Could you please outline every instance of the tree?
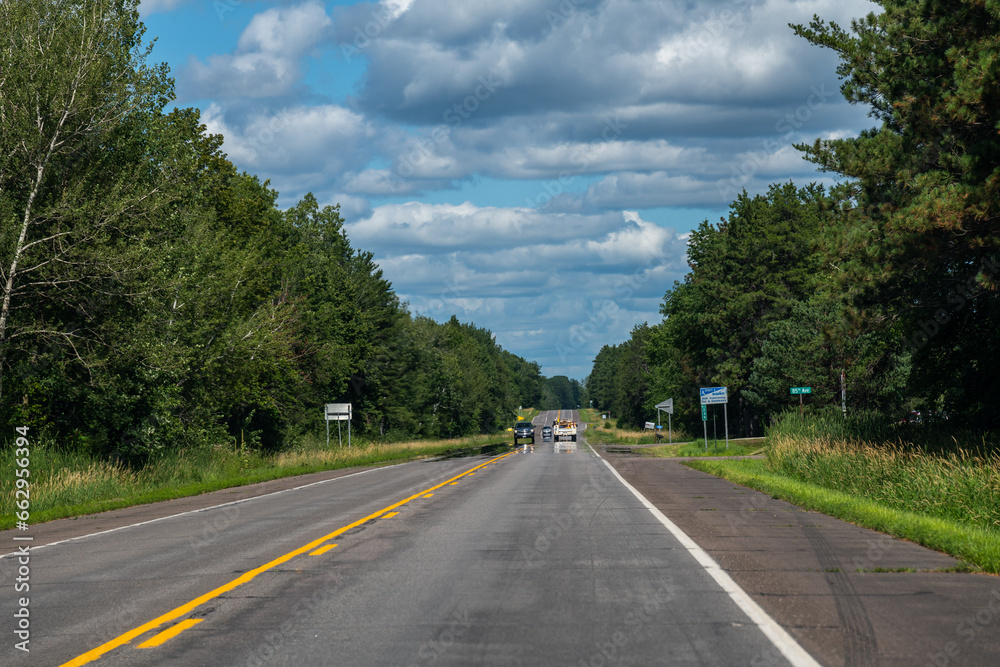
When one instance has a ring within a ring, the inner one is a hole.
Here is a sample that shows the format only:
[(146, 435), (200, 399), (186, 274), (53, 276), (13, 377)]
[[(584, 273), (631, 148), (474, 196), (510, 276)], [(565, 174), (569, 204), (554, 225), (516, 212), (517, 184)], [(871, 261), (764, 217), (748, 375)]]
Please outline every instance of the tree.
[(36, 348), (39, 341), (62, 348), (81, 360), (81, 349), (94, 340), (85, 326), (60, 326), (59, 312), (86, 309), (86, 293), (129, 292), (126, 283), (142, 259), (142, 222), (164, 199), (163, 185), (172, 177), (137, 158), (142, 132), (173, 92), (164, 67), (148, 67), (136, 1), (55, 2), (43, 0), (0, 3), (0, 132), (0, 398), (14, 363), (26, 368), (42, 351)]
[(621, 346), (614, 346), (604, 345), (594, 360), (592, 370), (586, 381), (586, 385), (589, 398), (593, 400), (595, 408), (602, 412), (611, 409), (616, 402), (615, 385), (615, 377), (618, 371), (618, 363), (621, 352)]
[(645, 346), (649, 330), (648, 323), (634, 326), (629, 340), (622, 344), (615, 380), (615, 393), (614, 414), (620, 427), (627, 426), (641, 428), (655, 411), (650, 404), (649, 388), (651, 379), (651, 371)]
[[(661, 311), (665, 315), (664, 330), (656, 334), (658, 359), (669, 359), (674, 373), (680, 369), (688, 382), (676, 390), (691, 391), (699, 386), (729, 386), (729, 414), (738, 432), (754, 433), (759, 415), (740, 393), (749, 386), (753, 366), (774, 324), (788, 317), (794, 302), (807, 299), (822, 285), (823, 277), (817, 251), (820, 232), (834, 215), (835, 205), (822, 187), (810, 186), (799, 189), (790, 183), (771, 186), (766, 195), (749, 196), (745, 191), (731, 206), (730, 215), (715, 226), (706, 221), (692, 234), (687, 248), (691, 272), (666, 293)], [(665, 352), (664, 345), (677, 349), (678, 356)]]
[(841, 89), (849, 103), (866, 105), (879, 125), (852, 138), (817, 141), (799, 148), (822, 169), (849, 177), (847, 190), (855, 207), (831, 243), (831, 259), (838, 267), (842, 286), (862, 327), (882, 332), (883, 346), (912, 350), (915, 373), (912, 390), (929, 398), (945, 396), (954, 412), (964, 412), (972, 423), (994, 428), (1000, 425), (998, 412), (978, 398), (1000, 392), (1000, 344), (995, 334), (1000, 317), (1000, 88), (1000, 43), (996, 38), (1000, 7), (990, 1), (880, 0), (883, 11), (852, 22), (850, 32), (816, 17), (808, 26), (792, 25), (797, 34), (840, 55), (838, 74), (845, 80)]

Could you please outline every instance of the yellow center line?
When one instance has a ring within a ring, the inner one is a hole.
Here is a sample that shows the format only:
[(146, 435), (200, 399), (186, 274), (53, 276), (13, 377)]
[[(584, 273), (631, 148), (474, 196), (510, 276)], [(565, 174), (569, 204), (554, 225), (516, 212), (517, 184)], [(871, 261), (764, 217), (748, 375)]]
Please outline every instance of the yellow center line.
[(384, 514), (398, 508), (427, 493), (453, 483), (460, 478), (492, 462), (507, 457), (511, 453), (507, 453), (494, 458), (428, 489), (423, 490), (376, 512), (334, 531), (299, 548), (245, 573), (239, 577), (203, 595), (117, 637), (65, 663), (59, 667), (79, 667), (95, 660), (107, 653), (158, 627), (188, 614), (201, 605), (250, 581), (260, 574), (286, 562), (299, 555), (313, 551), (329, 540), (365, 523), (378, 518)]
[(399, 512), (392, 512), (390, 513), (384, 514), (382, 518), (390, 518), (395, 516), (399, 514)]
[(311, 556), (317, 556), (322, 555), (329, 551), (338, 546), (337, 544), (329, 544), (323, 546), (309, 554)]
[(145, 642), (136, 647), (142, 649), (158, 647), (165, 642), (179, 634), (183, 631), (205, 619), (187, 619), (156, 635)]

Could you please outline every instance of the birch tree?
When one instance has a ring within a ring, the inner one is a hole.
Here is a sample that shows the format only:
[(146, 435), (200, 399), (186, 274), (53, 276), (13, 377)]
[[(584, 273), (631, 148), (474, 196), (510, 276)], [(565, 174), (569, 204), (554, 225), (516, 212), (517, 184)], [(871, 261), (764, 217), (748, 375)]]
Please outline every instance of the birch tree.
[[(25, 340), (55, 339), (79, 357), (81, 345), (87, 345), (86, 307), (74, 302), (81, 293), (119, 289), (143, 244), (137, 239), (143, 218), (156, 206), (169, 175), (135, 157), (139, 133), (122, 131), (152, 121), (170, 98), (172, 84), (163, 66), (150, 67), (145, 63), (151, 47), (143, 45), (136, 0), (23, 0), (0, 2), (0, 136), (0, 397), (10, 372), (12, 356), (29, 345)], [(72, 326), (56, 326), (44, 316), (48, 308), (71, 308), (83, 316)], [(111, 253), (105, 251), (110, 244), (132, 251)]]

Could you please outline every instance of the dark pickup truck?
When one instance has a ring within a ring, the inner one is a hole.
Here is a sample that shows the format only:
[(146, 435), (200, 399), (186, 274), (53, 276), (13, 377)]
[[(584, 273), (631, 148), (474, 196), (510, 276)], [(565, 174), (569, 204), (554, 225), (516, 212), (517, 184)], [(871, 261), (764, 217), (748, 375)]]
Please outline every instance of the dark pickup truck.
[(514, 444), (517, 445), (519, 439), (531, 439), (531, 444), (535, 444), (534, 430), (534, 426), (531, 422), (525, 421), (519, 421), (514, 428)]

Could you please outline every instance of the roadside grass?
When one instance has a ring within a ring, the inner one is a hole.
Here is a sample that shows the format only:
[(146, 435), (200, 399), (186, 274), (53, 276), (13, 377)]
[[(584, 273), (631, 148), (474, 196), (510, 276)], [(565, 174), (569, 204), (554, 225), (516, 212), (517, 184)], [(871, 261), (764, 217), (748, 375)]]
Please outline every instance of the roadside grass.
[(643, 450), (643, 455), (658, 457), (687, 457), (746, 456), (758, 453), (762, 449), (764, 438), (756, 438), (751, 440), (730, 441), (727, 449), (725, 440), (708, 441), (707, 452), (704, 440), (690, 442), (670, 444)]
[(601, 445), (618, 444), (625, 445), (656, 444), (655, 435), (650, 431), (645, 432), (622, 429), (595, 424), (589, 425), (585, 433), (588, 442), (594, 445)]
[[(522, 409), (522, 415), (525, 421), (530, 421), (540, 414), (540, 409), (532, 407)], [(515, 420), (516, 422), (516, 415)]]
[[(177, 452), (157, 459), (138, 469), (81, 454), (64, 452), (52, 443), (38, 442), (30, 449), (30, 524), (188, 496), (285, 477), (341, 468), (385, 464), (438, 456), (458, 456), (505, 450), (510, 441), (502, 434), (489, 436), (484, 435), (450, 440), (385, 443), (355, 442), (353, 447), (325, 447), (325, 441), (306, 437), (289, 450), (271, 454), (225, 446)], [(0, 505), (5, 510), (0, 522), (0, 531), (16, 526), (14, 456), (0, 460)]]
[(846, 420), (840, 415), (801, 416), (788, 412), (767, 433), (764, 461), (692, 461), (687, 464), (806, 507), (948, 553), (992, 573), (1000, 573), (1000, 451), (994, 434), (979, 434), (947, 429), (947, 424), (899, 425), (866, 413)]
[[(641, 445), (658, 444), (654, 434), (651, 430), (637, 430), (616, 428), (608, 422), (602, 424), (598, 421), (588, 426), (586, 433), (586, 437), (591, 444), (610, 445)], [(674, 446), (680, 442), (686, 442), (692, 439), (682, 431), (674, 428), (673, 433)], [(725, 444), (723, 440), (721, 446), (724, 450)], [(664, 441), (668, 436), (664, 434)]]
[(993, 531), (1000, 537), (1000, 452), (972, 452), (959, 448), (949, 452), (930, 454), (899, 443), (880, 444), (844, 442), (825, 437), (803, 440), (786, 436), (772, 437), (767, 452), (768, 469), (772, 472), (867, 499), (897, 510), (910, 511)]
[(1000, 530), (994, 529), (919, 512), (891, 507), (872, 499), (798, 480), (769, 469), (770, 461), (745, 459), (741, 460), (692, 460), (684, 463), (688, 466), (763, 492), (803, 507), (920, 544), (956, 557), (985, 572), (996, 574), (1000, 573)]

